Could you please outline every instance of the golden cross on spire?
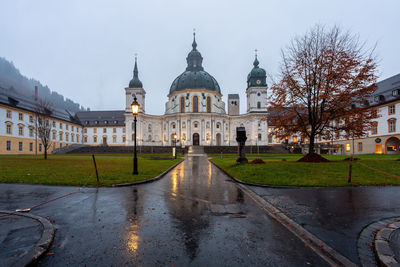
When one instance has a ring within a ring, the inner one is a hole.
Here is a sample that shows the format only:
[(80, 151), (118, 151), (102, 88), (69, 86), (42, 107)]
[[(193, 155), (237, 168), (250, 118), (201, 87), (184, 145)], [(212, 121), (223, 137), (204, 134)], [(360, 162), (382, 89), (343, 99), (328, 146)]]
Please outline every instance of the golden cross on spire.
[(253, 50), (255, 51), (255, 55), (257, 58), (257, 54), (258, 50), (257, 49)]
[(136, 60), (137, 59), (137, 55), (139, 54), (135, 53), (134, 55)]
[(193, 28), (193, 33), (194, 37), (196, 33), (196, 29), (194, 28)]

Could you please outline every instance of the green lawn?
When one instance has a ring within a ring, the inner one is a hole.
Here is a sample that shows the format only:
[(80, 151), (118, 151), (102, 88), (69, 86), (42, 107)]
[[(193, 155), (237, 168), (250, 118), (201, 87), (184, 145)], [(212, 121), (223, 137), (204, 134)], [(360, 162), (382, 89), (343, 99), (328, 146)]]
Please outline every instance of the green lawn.
[(267, 164), (245, 164), (239, 165), (235, 163), (236, 156), (232, 155), (223, 155), (222, 160), (219, 155), (215, 155), (211, 160), (220, 167), (232, 176), (240, 180), (247, 182), (266, 185), (281, 186), (339, 186), (378, 185), (400, 185), (400, 161), (396, 161), (400, 156), (398, 155), (356, 155), (355, 157), (360, 158), (359, 162), (381, 171), (398, 176), (395, 177), (381, 173), (361, 165), (353, 161), (353, 168), (352, 183), (348, 185), (347, 181), (349, 166), (349, 162), (342, 160), (349, 156), (324, 156), (332, 162), (326, 163), (303, 163), (295, 162), (304, 155), (296, 155), (292, 154), (286, 155), (257, 155), (251, 154), (246, 157), (250, 160), (257, 158), (262, 158)]
[[(80, 186), (93, 185), (97, 185), (95, 171), (92, 156), (88, 154), (69, 154), (67, 155), (49, 155), (48, 159), (44, 160), (42, 156), (18, 155), (0, 155), (0, 183), (15, 183)], [(182, 159), (179, 158), (175, 160), (168, 154), (138, 155), (138, 163), (139, 175), (132, 175), (133, 162), (132, 155), (103, 155), (95, 155), (99, 176), (101, 186), (110, 186), (114, 184), (125, 183), (130, 183), (150, 179), (158, 175)]]

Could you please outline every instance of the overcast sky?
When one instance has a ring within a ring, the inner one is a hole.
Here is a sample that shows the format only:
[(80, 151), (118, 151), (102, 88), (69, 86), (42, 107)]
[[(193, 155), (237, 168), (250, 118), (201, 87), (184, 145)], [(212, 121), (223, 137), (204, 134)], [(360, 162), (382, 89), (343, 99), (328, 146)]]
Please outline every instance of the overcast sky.
[(240, 93), (241, 113), (245, 112), (245, 101), (246, 78), (251, 69), (254, 58), (254, 49), (258, 49), (260, 65), (272, 76), (277, 75), (281, 56), (280, 51), (297, 35), (303, 34), (311, 27), (317, 23), (329, 26), (338, 25), (357, 34), (371, 46), (377, 43), (376, 53), (379, 58), (379, 81), (400, 73), (400, 0), (378, 0), (304, 0), (280, 1), (262, 0), (258, 1), (210, 0), (195, 1), (187, 0), (145, 0), (141, 1), (125, 0), (99, 0), (93, 1), (71, 0), (60, 1), (48, 0), (1, 0), (0, 5), (0, 56), (12, 61), (23, 75), (37, 79), (54, 90), (92, 110), (125, 109), (125, 90), (132, 76), (134, 53), (138, 53), (139, 76), (146, 91), (146, 113), (163, 115), (170, 86), (173, 80), (185, 70), (187, 53), (191, 50), (193, 28), (196, 28), (198, 48), (202, 55), (204, 69), (215, 77), (219, 84), (225, 101), (229, 93)]

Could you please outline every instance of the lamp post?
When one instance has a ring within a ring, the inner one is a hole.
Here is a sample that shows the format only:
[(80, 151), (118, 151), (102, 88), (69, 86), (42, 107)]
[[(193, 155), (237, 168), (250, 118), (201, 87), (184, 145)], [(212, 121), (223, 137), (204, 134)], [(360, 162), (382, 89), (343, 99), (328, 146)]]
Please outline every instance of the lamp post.
[(175, 159), (177, 159), (177, 149), (176, 151), (177, 145), (177, 134), (175, 134), (173, 135), (175, 150)]
[(136, 132), (137, 114), (138, 116), (140, 106), (138, 102), (136, 97), (134, 97), (134, 100), (131, 105), (131, 109), (132, 113), (134, 116), (134, 149), (133, 168), (133, 175), (137, 175), (138, 174), (137, 161), (137, 157), (136, 144), (137, 140), (136, 136)]

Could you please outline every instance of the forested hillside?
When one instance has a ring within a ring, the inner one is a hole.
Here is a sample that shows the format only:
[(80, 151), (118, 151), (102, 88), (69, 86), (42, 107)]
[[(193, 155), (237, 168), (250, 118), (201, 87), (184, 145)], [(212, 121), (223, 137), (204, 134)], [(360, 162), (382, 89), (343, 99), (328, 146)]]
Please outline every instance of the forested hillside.
[(40, 98), (46, 99), (52, 102), (56, 106), (63, 109), (66, 109), (73, 112), (81, 111), (82, 110), (87, 110), (81, 106), (70, 99), (66, 98), (62, 95), (54, 91), (51, 91), (47, 86), (43, 86), (40, 82), (34, 79), (23, 76), (13, 63), (8, 61), (4, 58), (0, 57), (0, 87), (4, 89), (13, 90), (19, 94), (30, 97), (34, 97), (34, 89), (36, 85), (38, 88), (38, 93)]

